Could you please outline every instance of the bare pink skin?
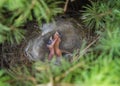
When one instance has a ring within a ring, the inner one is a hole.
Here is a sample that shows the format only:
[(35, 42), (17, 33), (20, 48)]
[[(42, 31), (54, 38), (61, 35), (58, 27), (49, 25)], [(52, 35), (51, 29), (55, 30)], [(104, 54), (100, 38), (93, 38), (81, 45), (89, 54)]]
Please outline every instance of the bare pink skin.
[(54, 39), (58, 39), (57, 40), (55, 44), (55, 48), (54, 46), (55, 54), (58, 56), (56, 57), (61, 57), (62, 55), (62, 53), (59, 47), (61, 40), (58, 32), (57, 31), (54, 35)]
[(46, 46), (48, 47), (50, 52), (48, 56), (48, 60), (51, 60), (55, 53), (54, 50), (54, 46), (57, 40), (58, 39), (53, 40), (52, 38), (52, 43), (49, 45)]
[(48, 56), (48, 60), (51, 60), (55, 54), (57, 57), (61, 57), (62, 55), (62, 53), (60, 49), (59, 48), (59, 47), (61, 40), (58, 32), (57, 31), (54, 35), (54, 39), (49, 39), (52, 40), (52, 43), (49, 45), (46, 46), (48, 47), (50, 52)]

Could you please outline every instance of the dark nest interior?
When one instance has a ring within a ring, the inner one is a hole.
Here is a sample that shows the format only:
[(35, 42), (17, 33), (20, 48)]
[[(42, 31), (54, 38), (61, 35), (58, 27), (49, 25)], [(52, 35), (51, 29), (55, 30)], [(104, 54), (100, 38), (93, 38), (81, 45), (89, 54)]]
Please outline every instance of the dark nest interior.
[[(25, 37), (21, 43), (22, 44), (16, 45), (18, 44), (11, 44), (5, 43), (0, 45), (0, 68), (8, 68), (12, 66), (21, 65), (25, 64), (28, 65), (32, 63), (27, 59), (27, 58), (24, 52), (24, 48), (29, 39), (33, 39), (35, 37), (40, 34), (40, 31), (38, 27), (39, 27), (38, 23), (34, 20), (33, 21), (29, 21), (24, 24), (23, 29), (27, 30)], [(68, 15), (64, 17), (70, 18), (71, 18), (71, 17), (75, 19), (79, 17), (80, 17), (81, 13), (81, 10), (85, 10), (82, 8), (85, 4), (86, 5), (90, 3), (89, 0), (69, 0), (68, 5), (67, 3), (67, 8), (63, 7), (65, 6), (65, 4), (61, 5), (65, 10), (65, 12), (66, 13), (57, 15), (59, 16), (63, 15), (61, 16)], [(90, 31), (88, 31), (84, 32), (88, 35), (86, 37), (90, 39), (88, 43), (92, 41), (95, 37), (96, 36), (92, 36)], [(83, 26), (85, 25), (81, 25), (85, 28), (87, 28)], [(81, 22), (80, 20), (77, 22)], [(63, 0), (65, 1), (67, 0)]]

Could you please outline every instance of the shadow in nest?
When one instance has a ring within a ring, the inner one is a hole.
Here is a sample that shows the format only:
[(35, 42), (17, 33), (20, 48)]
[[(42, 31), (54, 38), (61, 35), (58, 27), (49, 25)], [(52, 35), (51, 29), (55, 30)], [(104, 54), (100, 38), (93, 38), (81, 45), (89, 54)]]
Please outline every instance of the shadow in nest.
[(34, 37), (36, 37), (39, 33), (40, 35), (40, 32), (38, 28), (38, 25), (36, 21), (28, 21), (22, 28), (26, 30), (27, 30), (25, 37), (24, 41), (23, 39), (22, 42), (19, 44), (15, 44), (17, 43), (13, 44), (5, 43), (0, 45), (0, 68), (8, 68), (18, 65), (24, 65), (22, 64), (26, 65), (30, 65), (31, 63), (27, 58), (24, 52), (24, 47), (25, 47), (27, 42), (28, 42), (29, 39), (34, 39)]

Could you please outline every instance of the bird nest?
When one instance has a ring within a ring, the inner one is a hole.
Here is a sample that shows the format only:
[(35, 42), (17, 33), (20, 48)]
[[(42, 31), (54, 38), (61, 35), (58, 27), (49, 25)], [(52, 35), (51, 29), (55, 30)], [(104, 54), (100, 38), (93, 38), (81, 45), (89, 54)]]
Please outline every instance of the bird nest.
[[(34, 21), (30, 21), (28, 22), (27, 22), (23, 28), (24, 28), (28, 31), (27, 32), (25, 36), (25, 39), (19, 44), (10, 44), (6, 43), (1, 45), (1, 47), (0, 45), (1, 49), (0, 58), (1, 56), (0, 63), (2, 68), (5, 67), (9, 67), (19, 65), (24, 65), (22, 64), (27, 65), (32, 63), (30, 62), (25, 54), (25, 47), (29, 40), (32, 39), (36, 38), (39, 34), (41, 34), (40, 30), (38, 28), (38, 24)], [(91, 46), (91, 42), (95, 40), (96, 36), (96, 35), (93, 36), (90, 30), (85, 29), (85, 33), (88, 47)]]

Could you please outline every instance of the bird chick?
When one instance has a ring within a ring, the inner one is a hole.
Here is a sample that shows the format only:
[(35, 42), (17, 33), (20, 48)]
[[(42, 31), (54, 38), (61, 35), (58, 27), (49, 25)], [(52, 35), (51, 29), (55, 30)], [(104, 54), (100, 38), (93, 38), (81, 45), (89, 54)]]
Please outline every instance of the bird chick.
[(61, 57), (62, 55), (62, 53), (59, 47), (60, 45), (61, 40), (60, 36), (58, 32), (57, 31), (54, 35), (54, 39), (57, 39), (57, 41), (56, 41), (54, 49), (55, 49), (55, 54), (58, 56), (56, 57)]
[(47, 44), (47, 48), (48, 47), (50, 52), (48, 56), (48, 60), (51, 60), (55, 53), (54, 50), (54, 46), (57, 40), (58, 39), (53, 39), (51, 36)]
[(62, 55), (62, 53), (59, 47), (60, 45), (61, 40), (60, 35), (58, 32), (54, 32), (56, 33), (54, 34), (53, 39), (51, 36), (48, 42), (47, 47), (48, 47), (50, 52), (48, 56), (48, 60), (51, 60), (52, 59), (55, 54), (57, 58), (56, 60), (56, 63), (59, 64), (60, 62), (60, 58)]

